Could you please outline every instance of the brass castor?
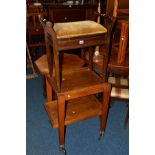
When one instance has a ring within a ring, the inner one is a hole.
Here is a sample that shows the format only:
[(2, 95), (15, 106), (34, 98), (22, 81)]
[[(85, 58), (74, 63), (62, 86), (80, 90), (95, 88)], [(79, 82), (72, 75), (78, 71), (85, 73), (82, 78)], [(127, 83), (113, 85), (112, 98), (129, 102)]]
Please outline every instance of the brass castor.
[(65, 149), (64, 145), (61, 145), (60, 144), (59, 149), (64, 155), (67, 155), (66, 149)]
[(103, 138), (104, 132), (105, 131), (100, 131), (99, 135), (98, 140), (101, 140), (102, 136)]

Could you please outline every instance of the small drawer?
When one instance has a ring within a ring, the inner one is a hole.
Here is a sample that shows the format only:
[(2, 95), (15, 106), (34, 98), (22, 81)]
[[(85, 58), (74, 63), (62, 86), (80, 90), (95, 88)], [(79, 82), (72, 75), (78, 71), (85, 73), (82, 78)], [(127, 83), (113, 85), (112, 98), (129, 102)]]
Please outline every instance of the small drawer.
[(80, 36), (80, 38), (70, 39), (59, 40), (58, 43), (60, 48), (58, 49), (60, 50), (64, 50), (71, 49), (80, 48), (93, 46), (100, 45), (104, 43), (105, 43), (106, 35), (102, 35), (104, 34), (100, 35), (95, 35), (91, 37), (85, 37), (81, 38)]

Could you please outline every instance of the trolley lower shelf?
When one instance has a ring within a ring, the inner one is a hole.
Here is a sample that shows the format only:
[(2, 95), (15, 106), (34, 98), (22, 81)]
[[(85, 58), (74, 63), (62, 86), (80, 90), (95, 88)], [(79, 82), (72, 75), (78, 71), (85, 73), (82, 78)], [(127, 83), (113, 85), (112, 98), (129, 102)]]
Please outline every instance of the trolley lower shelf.
[[(97, 99), (95, 95), (88, 95), (90, 96), (86, 96), (76, 99), (69, 100), (66, 104), (65, 121), (65, 125), (68, 125), (77, 122), (81, 120), (85, 120), (85, 119), (100, 115), (101, 115), (101, 111), (102, 103)], [(59, 126), (58, 123), (58, 115), (57, 100), (54, 101), (52, 101), (47, 103), (46, 102), (44, 106), (48, 114), (49, 119), (51, 122), (53, 128), (57, 128)]]

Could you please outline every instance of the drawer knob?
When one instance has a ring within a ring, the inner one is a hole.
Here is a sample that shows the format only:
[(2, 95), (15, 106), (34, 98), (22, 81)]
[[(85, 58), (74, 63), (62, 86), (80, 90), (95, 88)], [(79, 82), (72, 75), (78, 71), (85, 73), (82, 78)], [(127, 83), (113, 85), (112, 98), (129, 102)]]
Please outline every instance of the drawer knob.
[(79, 44), (81, 45), (84, 44), (84, 40), (79, 40)]
[(66, 20), (67, 20), (67, 17), (63, 18)]

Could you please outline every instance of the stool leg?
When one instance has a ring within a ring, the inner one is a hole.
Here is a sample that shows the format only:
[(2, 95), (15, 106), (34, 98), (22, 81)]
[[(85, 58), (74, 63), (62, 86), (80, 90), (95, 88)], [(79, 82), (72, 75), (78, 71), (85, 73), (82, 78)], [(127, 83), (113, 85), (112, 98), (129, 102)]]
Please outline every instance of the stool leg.
[(100, 128), (99, 139), (98, 137), (99, 140), (103, 137), (106, 125), (107, 117), (108, 109), (110, 94), (110, 88), (111, 88), (110, 84), (107, 84), (103, 92), (103, 99), (102, 103), (103, 101), (102, 106), (102, 113), (100, 119)]
[(46, 76), (45, 75), (46, 83), (46, 90), (47, 100), (48, 102), (52, 101), (52, 87), (48, 80)]
[(89, 54), (89, 68), (92, 69), (93, 69), (93, 59), (94, 51), (94, 47), (90, 47), (88, 50)]
[(60, 151), (62, 151), (65, 155), (66, 153), (66, 152), (64, 144), (65, 134), (64, 135), (65, 131), (65, 97), (62, 95), (58, 95), (58, 116), (59, 130), (59, 147)]

